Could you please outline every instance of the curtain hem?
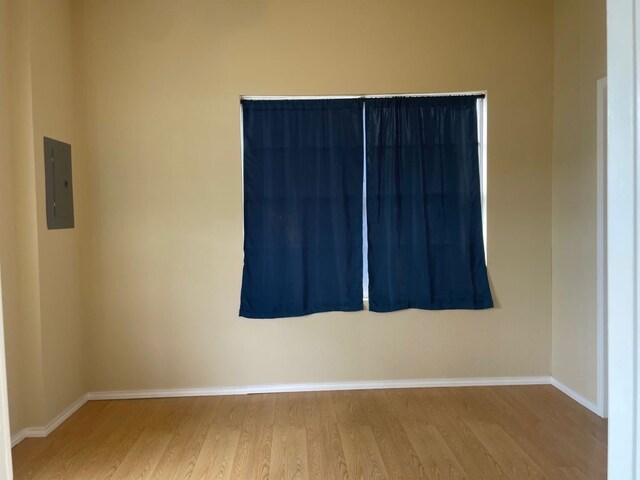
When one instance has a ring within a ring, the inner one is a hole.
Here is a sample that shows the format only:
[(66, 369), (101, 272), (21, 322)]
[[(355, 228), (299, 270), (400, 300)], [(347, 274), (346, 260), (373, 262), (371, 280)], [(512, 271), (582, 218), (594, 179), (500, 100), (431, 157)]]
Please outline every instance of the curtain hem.
[(380, 313), (384, 313), (408, 309), (417, 309), (433, 311), (444, 310), (481, 310), (495, 308), (492, 299), (485, 299), (485, 300), (465, 302), (455, 301), (457, 302), (435, 302), (430, 304), (411, 302), (407, 302), (397, 303), (393, 305), (385, 306), (380, 306), (370, 302), (370, 311)]
[(255, 313), (242, 308), (239, 313), (240, 317), (252, 319), (267, 319), (288, 318), (305, 316), (317, 313), (334, 312), (334, 311), (341, 312), (352, 312), (365, 310), (363, 304), (352, 306), (345, 306), (309, 309), (301, 311), (291, 312), (278, 312), (271, 314)]

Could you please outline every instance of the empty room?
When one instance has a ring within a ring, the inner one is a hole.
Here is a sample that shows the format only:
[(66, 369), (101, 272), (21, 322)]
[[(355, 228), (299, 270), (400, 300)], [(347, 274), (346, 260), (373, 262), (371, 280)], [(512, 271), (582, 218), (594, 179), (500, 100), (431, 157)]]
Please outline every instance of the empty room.
[(474, 479), (637, 480), (638, 390), (638, 273), (637, 115), (637, 0), (0, 0), (0, 253), (2, 308), (0, 319), (0, 479)]

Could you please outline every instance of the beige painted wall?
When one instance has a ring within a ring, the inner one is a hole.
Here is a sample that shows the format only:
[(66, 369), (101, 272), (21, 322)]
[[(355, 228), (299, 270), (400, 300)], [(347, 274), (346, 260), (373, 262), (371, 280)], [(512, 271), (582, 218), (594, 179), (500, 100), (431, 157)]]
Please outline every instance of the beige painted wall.
[[(43, 426), (86, 391), (82, 351), (84, 347), (80, 297), (79, 230), (47, 231), (44, 207), (44, 167), (42, 137), (46, 135), (76, 143), (72, 53), (71, 3), (66, 0), (3, 0), (7, 16), (1, 19), (6, 22), (3, 32), (7, 54), (2, 65), (7, 71), (0, 86), (0, 102), (8, 108), (2, 108), (2, 139), (0, 153), (0, 194), (3, 204), (11, 207), (0, 210), (0, 259), (3, 277), (4, 312), (12, 435), (27, 426)], [(74, 157), (74, 166), (78, 165), (78, 159)]]
[(9, 154), (4, 172), (2, 196), (9, 196), (12, 209), (8, 209), (3, 220), (3, 250), (2, 254), (4, 317), (6, 341), (11, 430), (13, 434), (25, 426), (40, 425), (44, 421), (43, 408), (41, 333), (39, 303), (40, 299), (35, 202), (35, 193), (32, 133), (33, 129), (30, 48), (30, 3), (8, 0), (8, 25), (6, 31), (8, 37), (7, 74), (9, 126), (5, 132)]
[[(21, 381), (23, 375), (20, 361), (22, 338), (18, 319), (18, 296), (17, 291), (18, 277), (17, 264), (14, 253), (17, 249), (17, 238), (15, 226), (15, 213), (13, 208), (2, 208), (0, 212), (0, 264), (1, 274), (4, 280), (2, 286), (6, 352), (7, 362), (11, 367), (8, 372), (8, 382), (14, 387), (10, 390), (11, 422), (21, 428), (25, 425), (25, 408), (22, 402), (23, 394), (23, 385)], [(10, 118), (9, 105), (10, 99), (8, 78), (10, 69), (9, 60), (9, 6), (6, 0), (0, 0), (0, 205), (14, 205), (13, 170), (11, 163), (10, 128)]]
[[(82, 151), (87, 214), (82, 226), (83, 295), (86, 306), (90, 390), (195, 387), (275, 383), (418, 378), (548, 375), (551, 370), (551, 172), (553, 72), (553, 3), (549, 0), (532, 2), (505, 0), (450, 1), (386, 0), (318, 1), (88, 0), (78, 2), (78, 70), (81, 74)], [(239, 95), (466, 91), (487, 89), (489, 93), (489, 165), (488, 248), (489, 268), (497, 309), (481, 312), (330, 313), (292, 319), (253, 321), (238, 318), (242, 257), (242, 224)]]
[[(78, 153), (79, 147), (76, 116), (76, 79), (72, 55), (73, 46), (72, 5), (71, 0), (31, 0), (33, 5), (32, 18), (32, 52), (33, 136), (35, 159), (35, 175), (39, 256), (40, 260), (40, 301), (42, 332), (43, 373), (45, 397), (45, 419), (51, 419), (86, 392), (82, 307), (80, 295), (80, 236), (83, 226), (81, 221), (77, 221), (74, 229), (48, 230), (46, 224), (43, 136), (47, 136), (72, 144), (74, 187), (82, 183), (82, 159)], [(76, 195), (75, 202), (82, 204), (82, 198)]]
[(606, 75), (606, 0), (555, 0), (554, 124), (553, 167), (553, 337), (552, 372), (557, 379), (594, 402), (597, 396), (596, 345), (596, 152), (597, 145), (596, 81)]

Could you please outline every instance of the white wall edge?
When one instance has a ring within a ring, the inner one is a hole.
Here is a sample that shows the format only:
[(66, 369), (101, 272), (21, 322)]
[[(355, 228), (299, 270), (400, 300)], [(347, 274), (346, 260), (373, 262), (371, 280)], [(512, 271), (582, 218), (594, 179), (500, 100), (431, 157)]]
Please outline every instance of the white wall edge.
[(551, 376), (531, 376), (529, 377), (494, 377), (472, 378), (416, 379), (379, 381), (364, 381), (286, 384), (275, 384), (202, 388), (102, 391), (90, 392), (84, 395), (62, 412), (44, 427), (31, 427), (23, 429), (11, 437), (12, 448), (26, 438), (42, 438), (47, 436), (88, 401), (93, 400), (119, 400), (165, 398), (211, 396), (246, 395), (250, 394), (310, 392), (357, 390), (428, 388), (542, 385), (552, 385), (557, 388), (577, 402), (595, 413), (602, 416), (595, 404)]
[(552, 385), (575, 401), (599, 416), (604, 418), (604, 411), (602, 405), (598, 405), (577, 392), (563, 383), (551, 376), (550, 381), (551, 385)]
[(72, 415), (88, 401), (88, 395), (84, 394), (52, 420), (45, 427), (29, 427), (21, 430), (11, 437), (11, 446), (14, 447), (23, 440), (27, 438), (41, 438), (46, 437), (61, 424)]
[(608, 478), (614, 480), (637, 480), (640, 476), (640, 389), (640, 286), (640, 36), (640, 0), (607, 0), (607, 81), (608, 85), (607, 204), (607, 269), (608, 279), (607, 298), (608, 340)]
[(607, 187), (606, 140), (607, 90), (607, 76), (597, 80), (597, 205), (596, 209), (597, 217), (597, 244), (596, 251), (597, 269), (596, 294), (597, 324), (597, 397), (598, 410), (602, 412), (602, 416), (606, 418), (608, 409), (607, 404), (607, 296), (607, 256), (606, 252), (607, 246), (606, 240), (607, 232), (606, 226), (607, 222)]

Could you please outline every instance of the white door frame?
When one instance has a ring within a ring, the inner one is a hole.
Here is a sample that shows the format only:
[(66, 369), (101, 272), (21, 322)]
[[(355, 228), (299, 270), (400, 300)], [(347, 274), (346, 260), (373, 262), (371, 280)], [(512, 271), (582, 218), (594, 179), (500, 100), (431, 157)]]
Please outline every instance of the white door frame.
[(615, 480), (640, 480), (638, 441), (639, 404), (638, 387), (639, 360), (638, 315), (640, 295), (638, 288), (639, 258), (638, 213), (640, 209), (638, 141), (640, 136), (638, 125), (640, 80), (638, 75), (640, 44), (638, 29), (640, 25), (640, 0), (607, 0), (608, 161), (607, 170), (607, 252), (608, 284), (607, 295), (608, 317), (609, 393), (608, 478)]
[(597, 381), (597, 413), (601, 416), (606, 418), (608, 414), (607, 403), (607, 307), (606, 299), (607, 295), (607, 271), (606, 264), (607, 260), (606, 249), (606, 183), (607, 179), (606, 170), (606, 143), (607, 137), (606, 133), (607, 123), (606, 119), (607, 113), (607, 80), (605, 76), (597, 81), (597, 256)]
[(3, 310), (1, 287), (1, 277), (0, 279), (0, 479), (5, 479), (9, 480), (13, 479), (12, 461), (10, 431), (7, 385), (7, 375), (5, 353)]

